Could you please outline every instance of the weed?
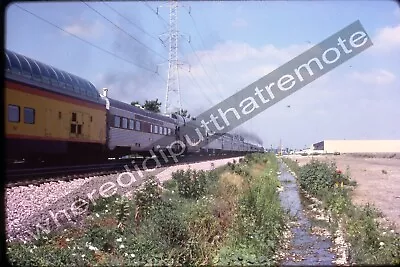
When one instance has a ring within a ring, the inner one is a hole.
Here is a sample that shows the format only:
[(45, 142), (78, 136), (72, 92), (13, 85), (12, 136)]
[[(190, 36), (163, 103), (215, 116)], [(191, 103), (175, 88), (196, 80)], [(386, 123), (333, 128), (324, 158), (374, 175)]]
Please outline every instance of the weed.
[(178, 191), (179, 195), (185, 198), (192, 198), (197, 199), (205, 193), (206, 191), (207, 175), (205, 171), (200, 170), (200, 171), (188, 169), (187, 171), (181, 170), (176, 171), (172, 175), (172, 179), (176, 181), (178, 186)]
[[(339, 219), (343, 221), (343, 225), (346, 233), (345, 238), (350, 244), (350, 264), (394, 264), (399, 263), (400, 253), (400, 239), (398, 235), (393, 233), (387, 233), (377, 224), (377, 219), (380, 215), (378, 211), (369, 205), (362, 207), (355, 206), (351, 201), (348, 191), (341, 185), (356, 185), (356, 183), (350, 179), (349, 167), (345, 175), (338, 171), (334, 163), (328, 164), (313, 160), (300, 168), (295, 166), (295, 169), (299, 170), (299, 178), (301, 187), (311, 194), (321, 199), (325, 208), (332, 212), (335, 223), (331, 225), (331, 232), (334, 233)], [(288, 163), (294, 165), (294, 163), (287, 160)]]
[(125, 227), (128, 219), (130, 215), (130, 208), (131, 210), (130, 204), (127, 199), (123, 198), (121, 198), (117, 204), (116, 211), (116, 216), (118, 224), (118, 226), (116, 226), (122, 230), (124, 230)]
[[(277, 168), (277, 164), (275, 156), (271, 155), (253, 155), (246, 156), (246, 164), (252, 165), (247, 172), (252, 175), (243, 176), (234, 171), (234, 174), (243, 178), (240, 181), (240, 187), (243, 190), (238, 203), (238, 213), (236, 217), (234, 225), (229, 235), (230, 237), (227, 243), (214, 259), (213, 263), (225, 265), (271, 264), (284, 223), (284, 213), (281, 208), (276, 188), (278, 182), (276, 174)], [(262, 165), (265, 171), (260, 174), (258, 170)], [(273, 172), (273, 175), (268, 174)]]
[(137, 213), (136, 218), (140, 217), (144, 217), (150, 214), (150, 212), (156, 208), (162, 202), (161, 197), (161, 191), (153, 176), (151, 178), (145, 181), (141, 189), (135, 192), (134, 196), (134, 200), (136, 204)]
[(11, 263), (18, 265), (57, 265), (100, 266), (185, 265), (236, 264), (273, 264), (272, 257), (279, 240), (284, 213), (281, 209), (276, 189), (278, 183), (276, 175), (277, 163), (275, 156), (254, 154), (227, 166), (218, 167), (212, 171), (178, 171), (173, 174), (173, 179), (164, 183), (163, 191), (153, 177), (145, 182), (133, 195), (133, 200), (118, 196), (96, 200), (96, 205), (90, 205), (90, 214), (85, 221), (84, 227), (76, 228), (46, 236), (37, 242), (28, 244), (16, 243), (9, 243), (8, 254)]

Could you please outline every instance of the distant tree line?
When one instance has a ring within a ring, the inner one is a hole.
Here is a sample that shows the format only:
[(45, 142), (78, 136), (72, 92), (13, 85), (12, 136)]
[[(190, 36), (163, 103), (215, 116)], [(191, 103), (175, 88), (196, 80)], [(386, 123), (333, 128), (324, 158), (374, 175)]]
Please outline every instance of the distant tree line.
[[(146, 100), (144, 104), (142, 105), (138, 102), (140, 101), (135, 101), (131, 102), (131, 105), (135, 106), (139, 106), (143, 108), (145, 110), (150, 111), (156, 113), (160, 113), (161, 111), (161, 107), (162, 103), (160, 102), (159, 102), (158, 98), (155, 100)], [(188, 110), (181, 109), (180, 111), (175, 112), (175, 113), (187, 118), (191, 118), (191, 116), (188, 112)]]

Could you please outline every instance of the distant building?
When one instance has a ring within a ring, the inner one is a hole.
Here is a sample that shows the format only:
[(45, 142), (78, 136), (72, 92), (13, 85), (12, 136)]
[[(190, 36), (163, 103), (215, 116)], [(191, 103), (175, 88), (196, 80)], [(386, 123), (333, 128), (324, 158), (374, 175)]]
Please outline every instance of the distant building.
[(400, 153), (400, 140), (325, 140), (320, 142), (313, 144), (312, 149), (326, 153), (333, 153), (337, 152), (342, 153)]

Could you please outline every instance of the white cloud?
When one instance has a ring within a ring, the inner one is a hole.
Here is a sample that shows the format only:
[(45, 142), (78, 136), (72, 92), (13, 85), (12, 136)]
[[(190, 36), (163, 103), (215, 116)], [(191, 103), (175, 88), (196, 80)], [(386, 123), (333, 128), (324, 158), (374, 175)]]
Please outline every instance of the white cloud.
[[(247, 43), (243, 42), (226, 41), (215, 46), (213, 50), (203, 51), (197, 51), (197, 54), (203, 62), (209, 62), (211, 57), (215, 63), (219, 63), (223, 64), (230, 63), (237, 63), (250, 60), (267, 60), (267, 62), (274, 62), (283, 63), (291, 59), (311, 47), (312, 46), (304, 44), (302, 45), (293, 45), (283, 48), (279, 48), (271, 44), (268, 44), (259, 48), (253, 47)], [(194, 55), (189, 56), (189, 60), (197, 61), (197, 57)]]
[[(216, 104), (220, 101), (247, 86), (256, 80), (266, 75), (278, 67), (305, 51), (309, 47), (306, 45), (295, 45), (284, 48), (279, 48), (272, 45), (267, 45), (257, 48), (243, 42), (226, 41), (215, 46), (214, 49), (206, 51), (197, 51), (197, 56), (193, 54), (187, 56), (191, 65), (191, 73), (180, 71), (180, 78), (182, 98), (188, 99), (187, 102), (191, 101), (190, 108), (200, 108), (204, 110), (212, 104)], [(198, 58), (202, 61), (200, 65)], [(207, 98), (212, 100), (211, 104)], [(193, 81), (193, 76), (196, 81)]]
[(376, 35), (371, 41), (375, 44), (374, 45), (371, 49), (371, 51), (379, 52), (391, 52), (395, 50), (399, 51), (400, 45), (400, 23), (399, 25), (391, 27), (389, 26), (379, 29)]
[(238, 18), (236, 19), (232, 22), (232, 26), (237, 29), (242, 28), (246, 28), (248, 26), (248, 22), (242, 18)]
[(351, 77), (358, 81), (371, 85), (387, 85), (392, 83), (396, 80), (396, 76), (392, 73), (386, 70), (381, 69), (379, 70), (375, 70), (367, 72), (352, 72)]
[[(368, 129), (371, 117), (383, 116), (388, 123), (393, 119), (397, 108), (396, 104), (389, 102), (396, 97), (387, 93), (380, 102), (376, 101), (379, 87), (393, 82), (395, 77), (384, 64), (385, 69), (380, 69), (368, 72), (355, 72), (351, 74), (342, 74), (341, 69), (332, 71), (271, 107), (240, 127), (248, 132), (254, 133), (263, 139), (265, 144), (269, 147), (271, 143), (278, 144), (280, 138), (297, 146), (311, 143), (328, 138), (355, 138), (367, 132), (374, 138), (374, 133)], [(197, 55), (189, 54), (188, 59), (191, 66), (191, 74), (182, 70), (179, 73), (181, 95), (183, 108), (188, 110), (192, 115), (197, 116), (220, 102), (304, 52), (312, 46), (308, 44), (295, 44), (284, 47), (278, 47), (271, 44), (267, 44), (261, 47), (256, 47), (244, 42), (226, 41), (207, 51), (197, 51)], [(144, 90), (134, 92), (143, 99), (154, 99), (163, 95), (165, 91), (165, 84), (161, 83), (138, 86)], [(114, 98), (124, 100), (134, 85), (124, 80), (111, 88), (121, 88), (115, 91)], [(393, 131), (394, 127), (390, 126), (384, 132)], [(364, 109), (366, 101), (368, 102), (368, 109)], [(373, 66), (376, 61), (367, 61)], [(200, 58), (202, 64), (199, 63), (197, 56)], [(358, 99), (364, 99), (360, 104)], [(204, 73), (203, 66), (206, 71), (208, 75)], [(380, 122), (376, 122), (377, 129)], [(135, 78), (134, 83), (139, 83)]]
[[(355, 72), (351, 75), (342, 74), (341, 70), (335, 70), (327, 74), (290, 96), (283, 100), (246, 123), (245, 130), (258, 134), (267, 143), (277, 143), (281, 137), (296, 144), (301, 143), (311, 143), (328, 137), (335, 138), (352, 136), (356, 138), (364, 133), (371, 116), (379, 116), (375, 113), (385, 116), (386, 121), (394, 120), (393, 111), (396, 107), (389, 101), (393, 96), (386, 95), (380, 103), (376, 101), (376, 95), (380, 86), (393, 83), (396, 78), (388, 69), (379, 69), (367, 72)], [(228, 97), (279, 67), (310, 48), (309, 44), (295, 44), (285, 47), (279, 47), (269, 44), (259, 47), (255, 47), (243, 42), (226, 41), (207, 51), (198, 51), (198, 55), (209, 75), (205, 75), (197, 59), (192, 55), (189, 59), (193, 70), (192, 74), (201, 85), (201, 89), (192, 82), (185, 73), (181, 74), (181, 91), (187, 105), (185, 108), (204, 111), (224, 99), (219, 96)], [(365, 110), (365, 103), (370, 100), (368, 110)], [(360, 98), (366, 99), (361, 103), (357, 103)], [(211, 104), (206, 100), (206, 96), (213, 102)], [(218, 75), (212, 62), (214, 62), (218, 71)], [(371, 138), (374, 138), (374, 133), (370, 132)], [(208, 80), (213, 80), (214, 86)], [(371, 66), (376, 63), (371, 61)]]
[(83, 38), (96, 38), (101, 36), (104, 30), (104, 26), (103, 25), (100, 21), (88, 22), (82, 20), (78, 20), (62, 28), (66, 31), (76, 35)]

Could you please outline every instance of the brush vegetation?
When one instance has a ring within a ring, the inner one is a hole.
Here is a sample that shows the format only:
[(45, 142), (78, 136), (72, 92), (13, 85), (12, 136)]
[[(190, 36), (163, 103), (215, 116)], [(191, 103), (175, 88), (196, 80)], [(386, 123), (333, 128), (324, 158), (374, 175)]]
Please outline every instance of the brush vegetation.
[(281, 209), (276, 189), (278, 182), (276, 173), (277, 169), (277, 160), (273, 154), (253, 154), (241, 160), (211, 171), (200, 171), (192, 170), (173, 172), (172, 179), (159, 186), (154, 178), (147, 181), (131, 198), (116, 196), (99, 200), (96, 206), (90, 206), (90, 214), (85, 220), (85, 227), (73, 228), (49, 235), (44, 235), (38, 240), (28, 243), (9, 243), (7, 250), (9, 261), (14, 265), (73, 265), (108, 266), (123, 265), (127, 266), (138, 265), (228, 265), (273, 264), (283, 226), (284, 213)]
[(323, 208), (332, 214), (331, 231), (333, 235), (338, 228), (338, 224), (340, 221), (344, 228), (346, 241), (350, 244), (349, 255), (349, 264), (377, 264), (381, 265), (392, 264), (400, 264), (400, 236), (393, 230), (388, 229), (379, 224), (380, 212), (371, 205), (359, 206), (354, 205), (351, 200), (351, 195), (352, 187), (357, 184), (353, 181), (352, 182), (348, 169), (345, 175), (337, 168), (334, 162), (328, 163), (319, 161), (314, 159), (300, 168), (297, 163), (290, 159), (284, 158), (284, 162), (295, 172), (298, 178), (299, 186), (311, 195), (321, 200)]

